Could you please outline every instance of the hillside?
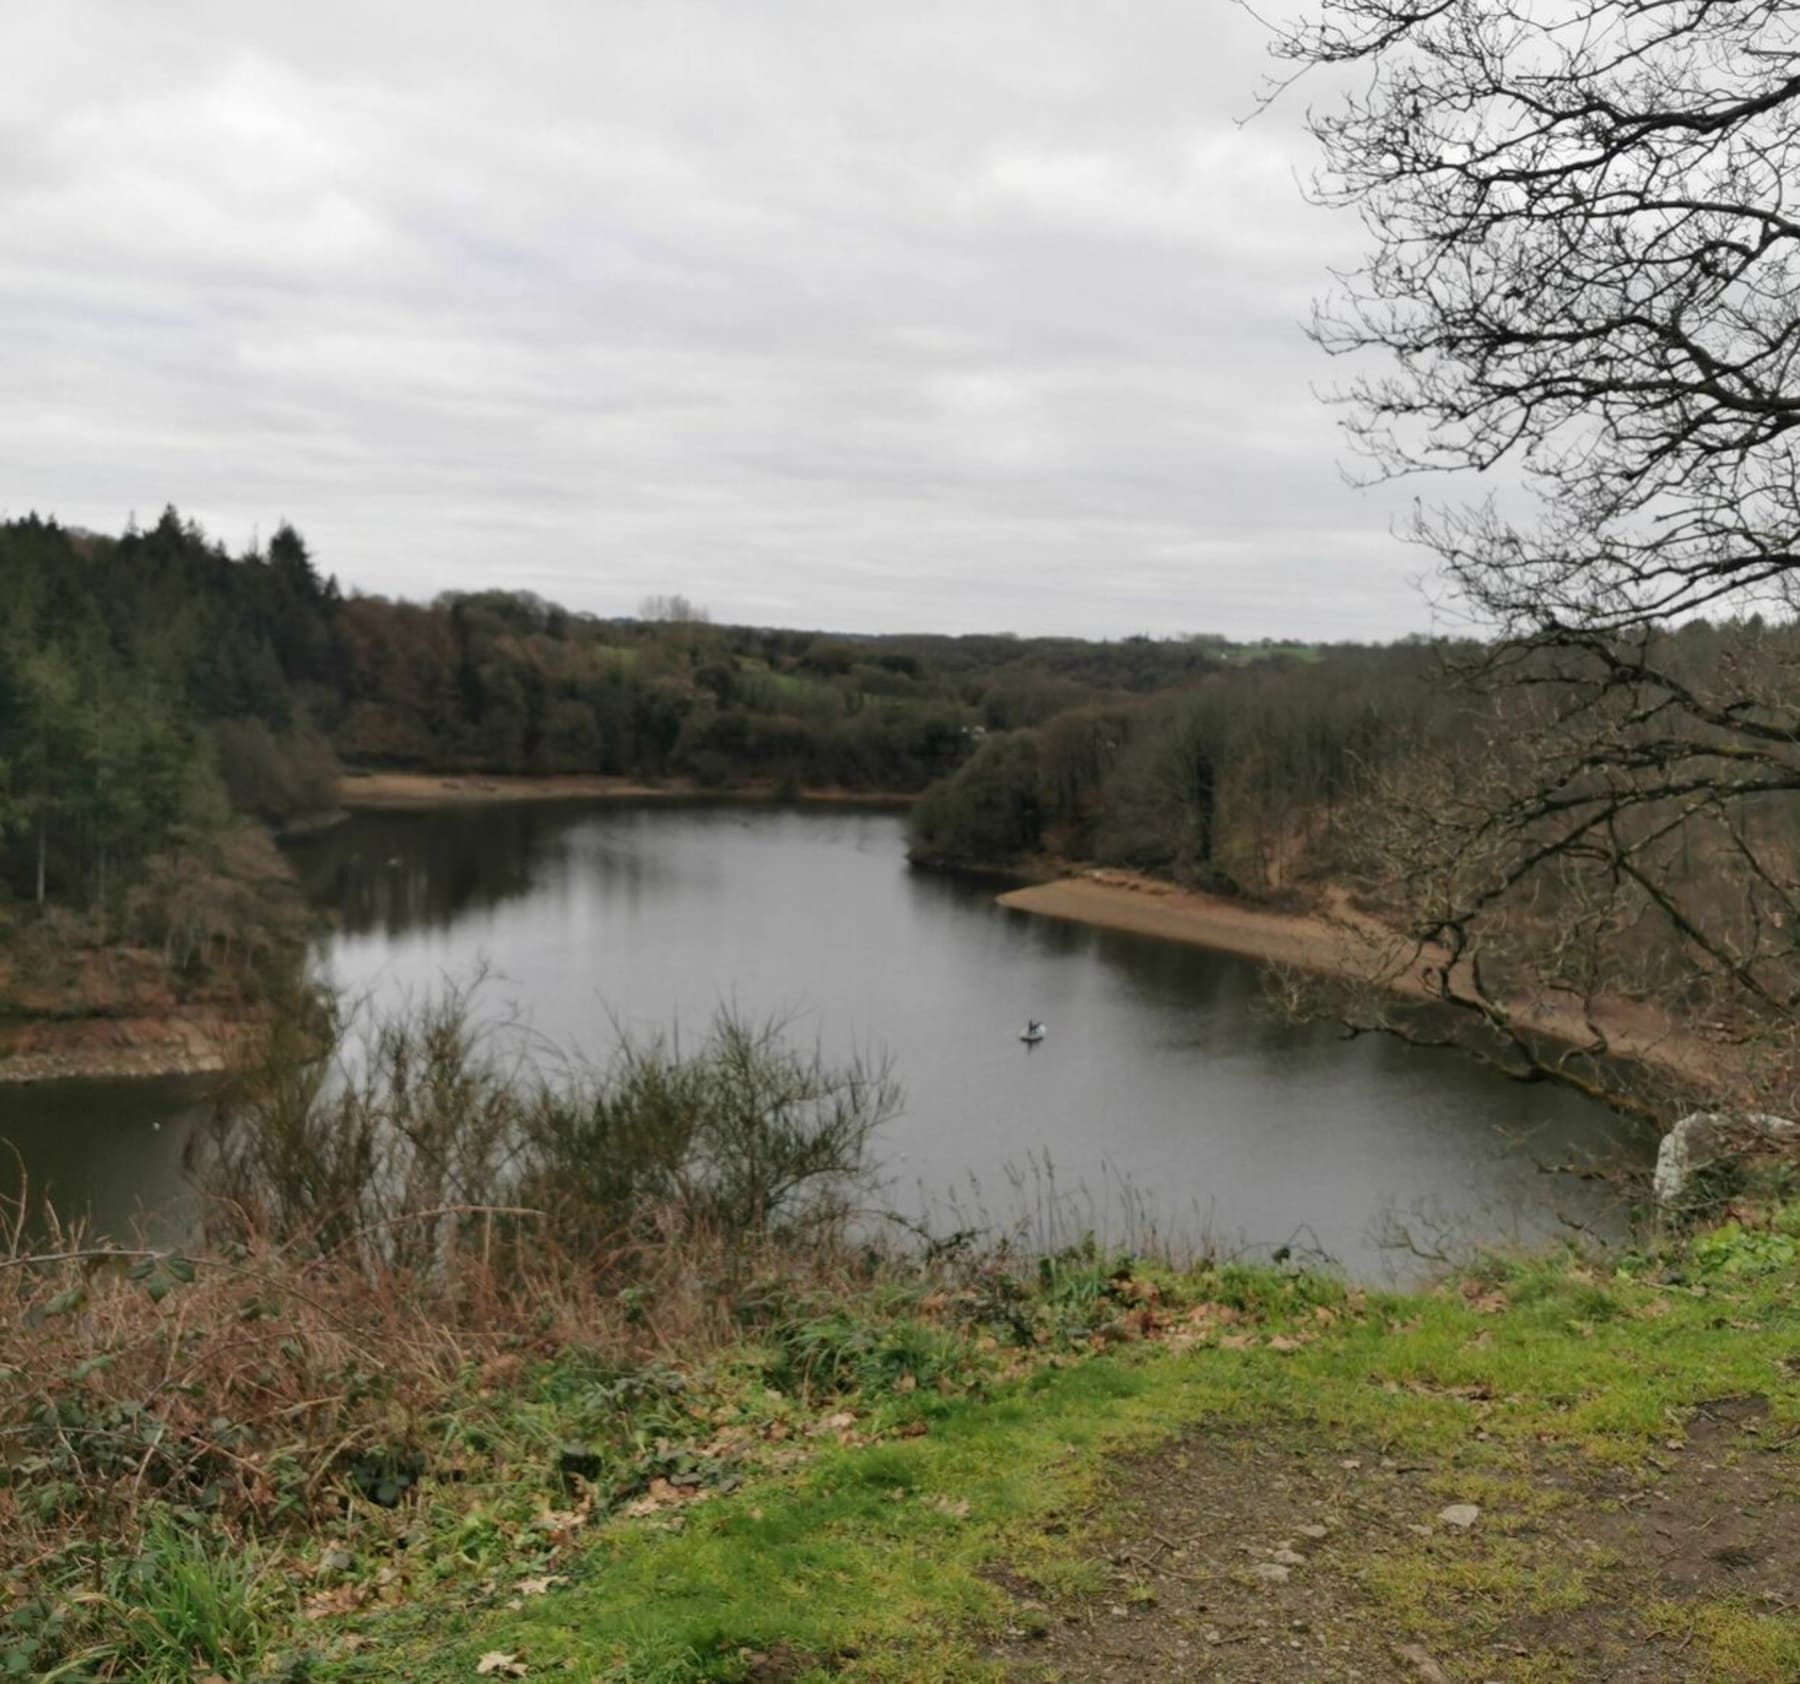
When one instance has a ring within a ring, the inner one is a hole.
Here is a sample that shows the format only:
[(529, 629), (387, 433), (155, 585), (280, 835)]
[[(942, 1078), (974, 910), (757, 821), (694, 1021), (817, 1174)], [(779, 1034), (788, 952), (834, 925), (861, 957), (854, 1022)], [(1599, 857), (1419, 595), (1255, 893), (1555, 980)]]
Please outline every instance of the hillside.
[[(1430, 1293), (1357, 1292), (1304, 1273), (1215, 1264), (1177, 1273), (1072, 1249), (1025, 1278), (985, 1264), (809, 1290), (766, 1280), (734, 1343), (690, 1360), (666, 1339), (683, 1314), (666, 1278), (641, 1340), (541, 1350), (528, 1332), (461, 1334), (463, 1359), (424, 1385), (423, 1348), (403, 1340), (388, 1361), (408, 1425), (349, 1463), (330, 1519), (297, 1532), (278, 1495), (313, 1457), (308, 1433), (280, 1448), (248, 1419), (231, 1429), (255, 1508), (186, 1536), (166, 1529), (149, 1489), (132, 1498), (136, 1554), (117, 1558), (86, 1613), (107, 1635), (89, 1663), (99, 1677), (359, 1680), (585, 1676), (645, 1684), (715, 1681), (1381, 1678), (1520, 1684), (1643, 1679), (1779, 1684), (1800, 1668), (1800, 1621), (1793, 1604), (1800, 1385), (1793, 1356), (1800, 1216), (1766, 1208), (1633, 1255), (1483, 1262)], [(259, 1345), (323, 1337), (315, 1309), (348, 1303), (325, 1279), (285, 1310), (265, 1263), (183, 1261), (142, 1331), (179, 1316), (200, 1335), (213, 1311), (250, 1291), (269, 1306)], [(47, 1663), (79, 1628), (36, 1624), (31, 1600), (15, 1604), (4, 1637), (26, 1668)], [(81, 1567), (82, 1546), (12, 1560), (14, 1592)], [(54, 1272), (13, 1291), (14, 1310), (56, 1314)], [(124, 1281), (96, 1288), (88, 1328), (119, 1325)], [(63, 1321), (54, 1360), (73, 1362), (95, 1336)], [(187, 1434), (212, 1430), (153, 1398), (145, 1406)]]

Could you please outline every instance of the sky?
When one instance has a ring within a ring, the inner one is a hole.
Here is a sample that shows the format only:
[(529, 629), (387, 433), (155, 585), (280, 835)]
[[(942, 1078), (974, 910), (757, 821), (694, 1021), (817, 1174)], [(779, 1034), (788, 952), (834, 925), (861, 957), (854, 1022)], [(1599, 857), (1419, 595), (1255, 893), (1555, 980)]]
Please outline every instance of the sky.
[(174, 503), (235, 552), (291, 520), (344, 588), (426, 599), (445, 589), (520, 588), (599, 614), (632, 614), (647, 595), (682, 593), (723, 621), (843, 629), (1384, 639), (1431, 626), (1423, 555), (1391, 534), (1400, 496), (1347, 484), (1337, 416), (1320, 395), (1340, 374), (1303, 334), (1310, 304), (1363, 246), (1356, 220), (1305, 203), (1304, 92), (1247, 123), (1265, 67), (1262, 26), (1227, 0), (1031, 3), (1002, 0), (317, 0), (280, 6), (231, 0), (47, 0), (0, 7), (0, 505), (110, 532)]

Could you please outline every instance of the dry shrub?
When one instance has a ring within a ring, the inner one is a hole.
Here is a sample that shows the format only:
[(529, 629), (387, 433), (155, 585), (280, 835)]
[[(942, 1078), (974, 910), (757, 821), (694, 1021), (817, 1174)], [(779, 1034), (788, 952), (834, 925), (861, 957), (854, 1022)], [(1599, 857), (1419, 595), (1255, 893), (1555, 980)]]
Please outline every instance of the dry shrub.
[[(674, 1353), (686, 1368), (745, 1338), (744, 1283), (777, 1305), (839, 1296), (856, 1264), (842, 1248), (710, 1235), (674, 1212), (577, 1257), (549, 1240), (484, 1259), (478, 1247), (458, 1248), (423, 1265), (374, 1265), (359, 1235), (334, 1248), (280, 1246), (259, 1238), (193, 1254), (83, 1246), (77, 1234), (25, 1250), (22, 1206), (12, 1212), (10, 1245), (0, 1259), (0, 1647), (45, 1666), (87, 1652), (99, 1676), (155, 1677), (144, 1654), (121, 1639), (123, 1612), (148, 1603), (142, 1580), (181, 1533), (205, 1540), (206, 1562), (178, 1564), (190, 1579), (325, 1538), (351, 1538), (438, 1501), (459, 1515), (479, 1500), (527, 1515), (568, 1500), (562, 1419), (539, 1398), (565, 1381), (653, 1372)], [(244, 1581), (279, 1600), (290, 1624), (305, 1585), (287, 1570)], [(617, 1490), (630, 1491), (636, 1471), (620, 1461)]]
[[(789, 1305), (839, 1297), (864, 1254), (847, 1239), (848, 1192), (865, 1170), (868, 1135), (897, 1097), (883, 1071), (832, 1067), (727, 1018), (691, 1056), (660, 1042), (630, 1046), (608, 1070), (536, 1074), (509, 1039), (473, 1016), (468, 990), (452, 990), (413, 1011), (359, 1020), (328, 1005), (306, 1019), (281, 1018), (246, 1055), (194, 1164), (208, 1199), (205, 1244), (188, 1253), (94, 1244), (52, 1227), (47, 1242), (25, 1191), (0, 1221), (0, 1655), (61, 1664), (89, 1644), (103, 1676), (157, 1676), (146, 1654), (103, 1633), (145, 1598), (146, 1561), (189, 1591), (242, 1553), (333, 1535), (452, 1487), (533, 1510), (566, 1495), (558, 1387), (583, 1395), (676, 1358), (689, 1371)], [(642, 1424), (619, 1418), (616, 1491), (646, 1477), (628, 1458)], [(218, 1539), (218, 1561), (173, 1559), (181, 1536)], [(257, 1623), (241, 1608), (217, 1622), (233, 1643)], [(218, 1669), (226, 1637), (190, 1652)], [(585, 1450), (574, 1465), (589, 1485), (598, 1477)], [(291, 1606), (298, 1593), (286, 1572), (274, 1574)]]
[(899, 1108), (900, 1092), (884, 1060), (855, 1058), (839, 1066), (789, 1045), (781, 1020), (756, 1024), (723, 1010), (698, 1048), (685, 1052), (674, 1039), (623, 1037), (611, 1063), (595, 1069), (535, 1043), (512, 1023), (479, 1015), (480, 978), (390, 1011), (321, 996), (310, 1011), (280, 1015), (244, 1053), (189, 1164), (211, 1204), (210, 1236), (219, 1243), (269, 1238), (291, 1247), (356, 1250), (372, 1270), (430, 1266), (474, 1245), (491, 1265), (509, 1257), (527, 1267), (532, 1249), (552, 1243), (579, 1252), (688, 1231), (754, 1243), (777, 1233), (790, 1246), (837, 1230), (869, 1175), (873, 1132)]

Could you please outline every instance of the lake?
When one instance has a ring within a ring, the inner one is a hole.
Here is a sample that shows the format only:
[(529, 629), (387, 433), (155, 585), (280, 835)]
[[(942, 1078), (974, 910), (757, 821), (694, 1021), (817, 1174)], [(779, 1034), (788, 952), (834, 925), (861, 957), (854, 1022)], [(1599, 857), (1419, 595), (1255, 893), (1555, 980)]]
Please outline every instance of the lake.
[[(719, 1008), (790, 1018), (792, 1035), (837, 1057), (858, 1049), (890, 1055), (907, 1104), (879, 1141), (887, 1201), (943, 1225), (1026, 1222), (1034, 1236), (1133, 1238), (1151, 1220), (1163, 1234), (1229, 1249), (1319, 1251), (1359, 1279), (1414, 1275), (1417, 1259), (1384, 1243), (1402, 1225), (1423, 1250), (1440, 1242), (1532, 1243), (1566, 1233), (1570, 1221), (1616, 1231), (1621, 1213), (1602, 1185), (1544, 1173), (1543, 1163), (1651, 1152), (1644, 1136), (1575, 1096), (1509, 1082), (1467, 1060), (1281, 1019), (1266, 1003), (1257, 967), (1239, 958), (1001, 909), (992, 884), (908, 868), (902, 816), (890, 811), (651, 802), (474, 806), (432, 812), (364, 813), (289, 850), (311, 900), (335, 918), (319, 960), (344, 988), (387, 1003), (487, 971), (480, 999), (493, 1014), (514, 1013), (553, 1045), (603, 1059), (621, 1033), (701, 1035)], [(110, 1228), (179, 1195), (181, 1145), (201, 1108), (190, 1085), (65, 1084), (0, 1092), (0, 1134), (18, 1141), (34, 1174)], [(1028, 1016), (1049, 1024), (1041, 1047), (1019, 1043)]]

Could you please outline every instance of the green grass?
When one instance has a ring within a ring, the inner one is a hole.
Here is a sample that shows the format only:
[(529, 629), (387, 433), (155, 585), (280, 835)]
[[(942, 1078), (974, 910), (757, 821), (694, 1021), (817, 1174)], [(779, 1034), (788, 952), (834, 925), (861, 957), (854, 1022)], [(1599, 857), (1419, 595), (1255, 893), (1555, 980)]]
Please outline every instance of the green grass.
[(481, 1654), (496, 1649), (528, 1656), (533, 1671), (572, 1664), (577, 1675), (665, 1682), (743, 1677), (750, 1657), (777, 1647), (838, 1661), (841, 1677), (969, 1677), (970, 1640), (1002, 1618), (1006, 1599), (980, 1572), (1003, 1551), (1012, 1560), (1061, 1553), (1042, 1527), (1088, 1499), (1101, 1466), (1098, 1452), (1155, 1440), (1166, 1431), (1167, 1385), (1178, 1373), (1165, 1365), (1098, 1360), (1040, 1374), (988, 1402), (963, 1399), (925, 1409), (926, 1435), (822, 1453), (801, 1473), (665, 1519), (616, 1528), (588, 1552), (571, 1584), (521, 1607), (463, 1618), (453, 1642), (436, 1622), (411, 1675), (425, 1679), (467, 1678)]
[[(804, 1467), (711, 1502), (611, 1525), (565, 1569), (569, 1582), (547, 1595), (411, 1608), (384, 1623), (407, 1658), (349, 1667), (344, 1675), (466, 1679), (483, 1653), (507, 1653), (539, 1673), (663, 1684), (747, 1678), (768, 1653), (811, 1657), (819, 1677), (925, 1680), (981, 1678), (983, 1642), (1018, 1614), (985, 1570), (1000, 1564), (1062, 1589), (1083, 1583), (1085, 1539), (1102, 1520), (1109, 1459), (1206, 1422), (1313, 1438), (1323, 1453), (1349, 1444), (1475, 1459), (1442, 1497), (1477, 1498), (1523, 1522), (1549, 1502), (1520, 1471), (1547, 1444), (1602, 1465), (1634, 1461), (1675, 1435), (1697, 1401), (1738, 1392), (1770, 1395), (1777, 1422), (1800, 1419), (1800, 1395), (1778, 1360), (1793, 1349), (1797, 1324), (1791, 1271), (1740, 1279), (1717, 1269), (1669, 1285), (1560, 1260), (1506, 1272), (1492, 1294), (1356, 1299), (1332, 1307), (1334, 1292), (1251, 1272), (1203, 1280), (1196, 1289), (1250, 1301), (1257, 1312), (1250, 1348), (1135, 1346), (1036, 1371), (987, 1395), (933, 1396), (916, 1410), (926, 1434), (822, 1451)], [(1581, 1606), (1587, 1584), (1502, 1532), (1482, 1559), (1450, 1565), (1424, 1549), (1397, 1552), (1367, 1574), (1364, 1589), (1424, 1630), (1451, 1600), (1495, 1619), (1512, 1612), (1552, 1615)], [(1800, 1638), (1791, 1620), (1707, 1604), (1702, 1633), (1728, 1678), (1780, 1677)], [(1265, 1342), (1278, 1334), (1306, 1342), (1284, 1351)]]
[[(1771, 1440), (1800, 1426), (1800, 1270), (1764, 1230), (1725, 1228), (1675, 1256), (1604, 1265), (1563, 1257), (1487, 1269), (1464, 1285), (1414, 1297), (1350, 1294), (1331, 1282), (1236, 1267), (1152, 1281), (1087, 1255), (1061, 1259), (1030, 1284), (956, 1296), (886, 1289), (781, 1316), (732, 1359), (693, 1377), (662, 1369), (624, 1376), (556, 1363), (524, 1376), (516, 1393), (472, 1405), (458, 1431), (507, 1474), (454, 1491), (425, 1482), (410, 1504), (346, 1517), (357, 1564), (317, 1583), (368, 1586), (367, 1606), (305, 1625), (252, 1561), (163, 1534), (142, 1583), (144, 1677), (268, 1678), (468, 1680), (484, 1655), (512, 1655), (531, 1675), (660, 1684), (751, 1679), (775, 1655), (783, 1677), (921, 1681), (984, 1678), (993, 1635), (1026, 1617), (993, 1576), (1000, 1565), (1058, 1596), (1096, 1588), (1093, 1541), (1111, 1523), (1109, 1481), (1120, 1452), (1147, 1450), (1201, 1425), (1274, 1437), (1322, 1458), (1379, 1451), (1455, 1468), (1425, 1488), (1432, 1502), (1477, 1501), (1490, 1516), (1476, 1553), (1404, 1539), (1355, 1568), (1361, 1591), (1401, 1629), (1464, 1643), (1515, 1616), (1557, 1620), (1581, 1610), (1614, 1559), (1598, 1548), (1572, 1562), (1547, 1559), (1538, 1534), (1567, 1498), (1536, 1479), (1546, 1455), (1598, 1471), (1638, 1468), (1680, 1439), (1698, 1402), (1748, 1393), (1769, 1399)], [(1757, 1684), (1800, 1668), (1800, 1626), (1790, 1613), (1715, 1600), (1660, 1604), (1646, 1588), (1641, 1623), (1681, 1634), (1706, 1676)], [(591, 1525), (562, 1527), (581, 1489), (550, 1476), (573, 1444), (596, 1491)], [(1161, 1337), (1121, 1344), (1122, 1309), (1145, 1298), (1157, 1301)], [(675, 1502), (662, 1477), (707, 1490), (707, 1501)], [(1507, 1677), (1574, 1677), (1543, 1661)], [(751, 1447), (734, 1462), (717, 1444), (734, 1434)]]

